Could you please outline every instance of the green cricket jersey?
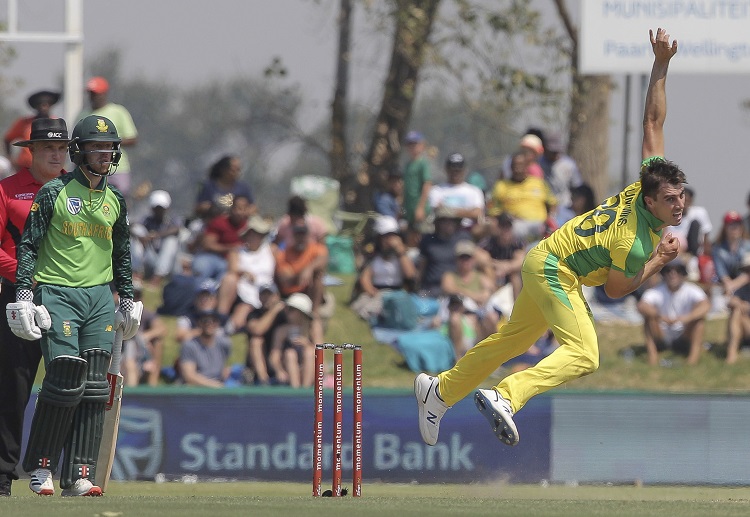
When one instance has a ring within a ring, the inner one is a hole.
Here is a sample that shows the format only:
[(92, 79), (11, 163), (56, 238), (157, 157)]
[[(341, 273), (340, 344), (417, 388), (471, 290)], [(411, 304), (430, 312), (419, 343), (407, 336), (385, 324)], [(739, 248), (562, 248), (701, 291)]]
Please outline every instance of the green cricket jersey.
[(630, 185), (617, 195), (611, 197), (594, 210), (576, 217), (566, 223), (546, 239), (540, 241), (537, 247), (550, 253), (569, 266), (585, 286), (603, 285), (607, 281), (609, 270), (613, 268), (631, 278), (636, 275), (652, 255), (661, 238), (662, 231), (656, 229), (665, 224), (649, 212), (643, 199), (640, 181)]
[(18, 261), (16, 286), (20, 289), (31, 289), (33, 281), (42, 284), (72, 287), (88, 287), (106, 284), (113, 280), (121, 297), (132, 299), (133, 293), (129, 233), (126, 204), (123, 195), (105, 180), (103, 190), (91, 189), (87, 177), (77, 167), (74, 171), (46, 183), (37, 194), (31, 208), (17, 252)]

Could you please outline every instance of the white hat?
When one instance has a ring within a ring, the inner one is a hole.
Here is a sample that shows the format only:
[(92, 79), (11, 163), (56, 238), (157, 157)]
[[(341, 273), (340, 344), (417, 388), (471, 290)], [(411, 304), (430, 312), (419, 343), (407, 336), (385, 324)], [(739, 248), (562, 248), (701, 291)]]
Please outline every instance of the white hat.
[(162, 207), (168, 209), (171, 205), (171, 197), (169, 193), (163, 190), (155, 190), (150, 194), (149, 201), (151, 208)]
[(312, 301), (306, 294), (302, 293), (293, 293), (286, 301), (287, 306), (298, 310), (310, 318), (314, 317), (313, 316), (312, 311)]
[(379, 235), (383, 235), (391, 233), (399, 233), (399, 225), (397, 221), (394, 217), (390, 216), (380, 215), (376, 220), (374, 226), (375, 232)]
[(520, 147), (525, 147), (533, 150), (537, 154), (541, 155), (544, 151), (542, 140), (538, 136), (531, 134), (527, 134), (522, 137), (520, 143)]

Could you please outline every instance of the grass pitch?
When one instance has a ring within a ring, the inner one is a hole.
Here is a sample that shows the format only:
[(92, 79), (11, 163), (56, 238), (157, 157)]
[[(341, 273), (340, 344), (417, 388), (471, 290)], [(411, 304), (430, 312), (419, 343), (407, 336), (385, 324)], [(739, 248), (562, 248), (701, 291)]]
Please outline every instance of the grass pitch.
[(706, 487), (556, 486), (488, 484), (450, 485), (364, 484), (362, 498), (314, 498), (310, 496), (311, 484), (237, 482), (185, 484), (174, 482), (160, 484), (140, 482), (113, 483), (106, 496), (99, 498), (83, 498), (39, 497), (32, 494), (22, 480), (14, 483), (14, 496), (0, 500), (0, 516), (105, 517), (140, 517), (199, 516), (218, 517), (244, 515), (277, 517), (292, 516), (412, 516), (547, 516), (640, 516), (744, 516), (750, 514), (750, 488)]

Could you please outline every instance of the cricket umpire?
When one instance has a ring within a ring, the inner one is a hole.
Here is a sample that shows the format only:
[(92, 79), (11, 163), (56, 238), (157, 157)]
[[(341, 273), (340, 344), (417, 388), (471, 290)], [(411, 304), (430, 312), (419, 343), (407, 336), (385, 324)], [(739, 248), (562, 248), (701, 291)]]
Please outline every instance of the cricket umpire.
[[(0, 181), (0, 302), (3, 306), (16, 301), (16, 251), (34, 198), (43, 184), (65, 173), (64, 167), (67, 157), (68, 131), (64, 120), (45, 118), (33, 119), (29, 140), (16, 142), (12, 145), (28, 149), (32, 155), (30, 168), (22, 167), (15, 174)], [(28, 341), (20, 338), (11, 331), (5, 318), (0, 318), (0, 417), (0, 496), (10, 496), (12, 480), (18, 479), (15, 469), (20, 460), (24, 414), (42, 355), (39, 340)]]

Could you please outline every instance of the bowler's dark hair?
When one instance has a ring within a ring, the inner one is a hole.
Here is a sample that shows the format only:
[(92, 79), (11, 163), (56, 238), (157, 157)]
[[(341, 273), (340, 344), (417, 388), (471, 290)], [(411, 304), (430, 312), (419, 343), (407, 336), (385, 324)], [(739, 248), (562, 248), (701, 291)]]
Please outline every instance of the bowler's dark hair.
[(648, 160), (642, 165), (640, 174), (641, 188), (643, 195), (655, 199), (660, 186), (664, 183), (674, 186), (680, 186), (687, 182), (685, 174), (675, 163), (660, 157), (656, 157)]

